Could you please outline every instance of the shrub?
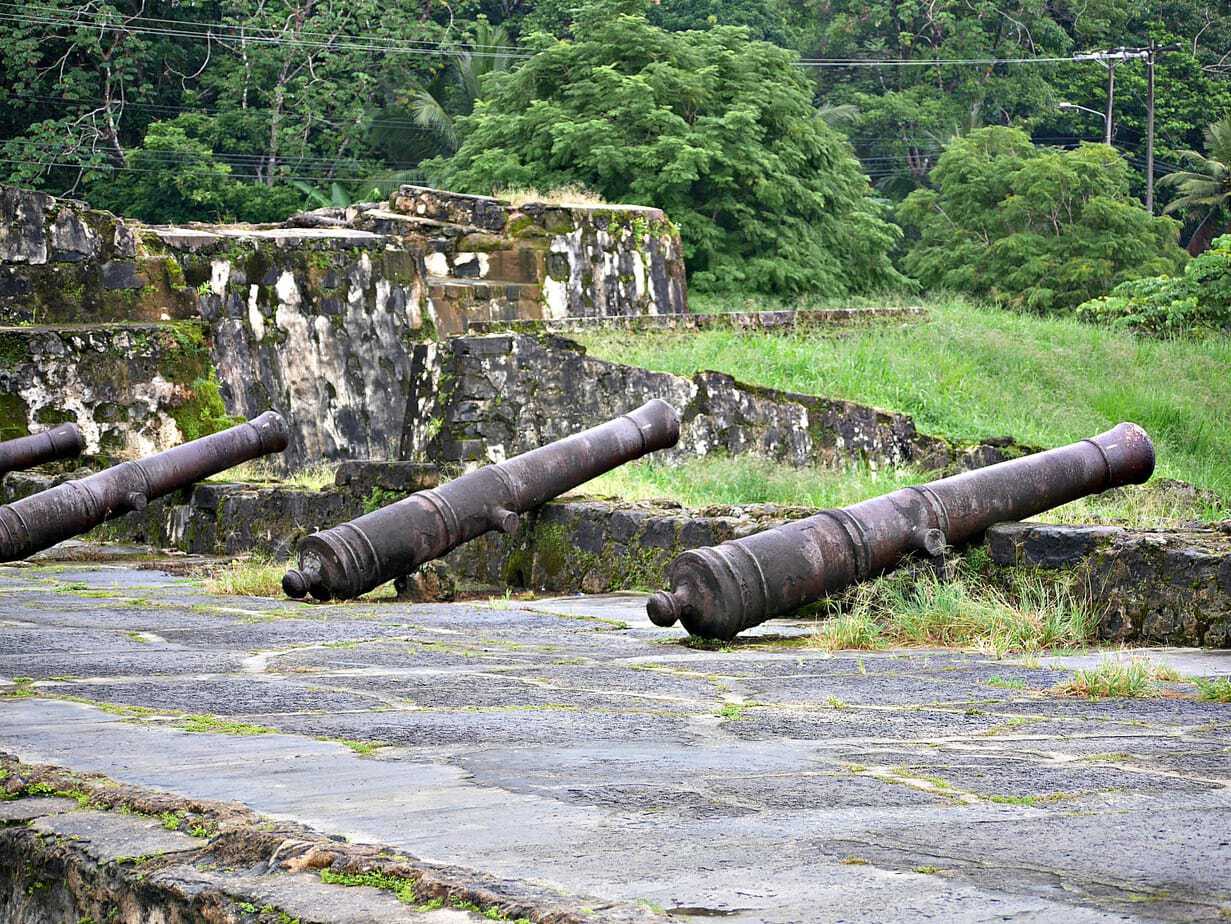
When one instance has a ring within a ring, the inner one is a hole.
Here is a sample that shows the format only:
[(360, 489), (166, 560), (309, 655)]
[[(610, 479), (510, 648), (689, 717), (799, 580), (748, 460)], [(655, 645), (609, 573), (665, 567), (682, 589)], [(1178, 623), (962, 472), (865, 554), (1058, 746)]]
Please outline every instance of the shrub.
[(1078, 309), (1079, 318), (1157, 335), (1196, 333), (1231, 329), (1231, 235), (1216, 238), (1211, 248), (1188, 263), (1182, 274), (1157, 276), (1129, 281), (1119, 285), (1108, 295), (1085, 302)]
[(936, 188), (916, 190), (899, 206), (898, 217), (913, 238), (904, 262), (905, 270), (930, 288), (945, 288), (985, 297), (1005, 305), (1043, 312), (1070, 309), (1128, 279), (1179, 270), (1186, 256), (1177, 243), (1179, 225), (1171, 219), (1150, 216), (1130, 194), (1128, 164), (1110, 146), (1087, 144), (1070, 151), (1035, 146), (1022, 130), (990, 126), (951, 142), (931, 174)]

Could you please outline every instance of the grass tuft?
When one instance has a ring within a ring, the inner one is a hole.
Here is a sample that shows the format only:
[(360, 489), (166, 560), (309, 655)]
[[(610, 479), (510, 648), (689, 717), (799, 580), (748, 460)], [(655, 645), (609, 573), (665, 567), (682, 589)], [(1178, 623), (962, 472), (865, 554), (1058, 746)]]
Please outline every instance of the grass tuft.
[(284, 596), (281, 586), (281, 580), (287, 569), (294, 566), (291, 561), (278, 562), (260, 558), (236, 559), (210, 575), (204, 582), (204, 588), (208, 593), (225, 595), (267, 597), (279, 598)]
[[(202, 584), (207, 593), (223, 595), (261, 597), (280, 599), (285, 597), (281, 584), (282, 577), (288, 569), (296, 565), (291, 561), (275, 561), (257, 557), (234, 560), (222, 567), (209, 573)], [(396, 591), (391, 581), (358, 598), (361, 602), (396, 598)]]
[(571, 184), (543, 190), (531, 187), (502, 189), (495, 192), (494, 197), (504, 201), (515, 207), (520, 207), (530, 203), (538, 203), (561, 206), (599, 206), (609, 204), (601, 196), (580, 185)]
[(842, 604), (831, 604), (832, 617), (820, 623), (812, 643), (825, 650), (854, 649), (874, 650), (891, 646), (937, 646), (970, 649), (999, 656), (1086, 644), (1093, 636), (1098, 621), (1091, 609), (1067, 590), (1050, 584), (1030, 573), (1013, 575), (1011, 593), (982, 582), (966, 560), (959, 560), (951, 577), (945, 581), (930, 571), (900, 572), (857, 586)]
[(273, 484), (282, 487), (300, 488), (316, 491), (331, 487), (335, 484), (336, 465), (329, 463), (316, 464), (287, 475), (280, 472), (266, 460), (257, 459), (246, 462), (210, 476), (205, 480), (211, 482)]
[(1221, 703), (1231, 703), (1231, 678), (1224, 677), (1220, 678), (1194, 678), (1193, 682), (1197, 686), (1200, 700)]
[(1179, 678), (1173, 668), (1155, 666), (1148, 658), (1140, 657), (1123, 658), (1117, 657), (1104, 657), (1095, 668), (1076, 671), (1072, 679), (1057, 686), (1054, 691), (1063, 695), (1082, 696), (1092, 699), (1111, 698), (1152, 698), (1162, 694), (1157, 682)]

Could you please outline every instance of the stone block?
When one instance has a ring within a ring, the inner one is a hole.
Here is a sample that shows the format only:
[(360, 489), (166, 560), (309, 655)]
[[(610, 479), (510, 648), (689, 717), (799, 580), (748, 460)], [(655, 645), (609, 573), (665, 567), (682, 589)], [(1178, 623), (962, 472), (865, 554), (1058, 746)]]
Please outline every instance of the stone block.
[(110, 290), (133, 289), (139, 289), (146, 284), (146, 280), (138, 271), (135, 262), (122, 260), (105, 262), (101, 268), (101, 277), (103, 287)]

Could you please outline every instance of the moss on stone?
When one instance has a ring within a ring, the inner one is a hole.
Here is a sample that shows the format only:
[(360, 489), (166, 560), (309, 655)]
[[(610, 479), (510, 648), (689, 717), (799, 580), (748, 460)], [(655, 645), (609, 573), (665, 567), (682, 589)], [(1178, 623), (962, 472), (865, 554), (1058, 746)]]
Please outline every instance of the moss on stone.
[(192, 396), (177, 407), (170, 410), (170, 415), (175, 421), (185, 441), (190, 441), (223, 430), (240, 423), (242, 419), (228, 414), (221, 397), (219, 383), (214, 369), (210, 368), (206, 376), (194, 380), (191, 385)]
[(27, 404), (18, 394), (0, 394), (0, 440), (8, 440), (28, 435), (28, 416), (29, 410)]
[(26, 336), (17, 332), (0, 332), (0, 365), (11, 367), (23, 364), (30, 361), (29, 344)]

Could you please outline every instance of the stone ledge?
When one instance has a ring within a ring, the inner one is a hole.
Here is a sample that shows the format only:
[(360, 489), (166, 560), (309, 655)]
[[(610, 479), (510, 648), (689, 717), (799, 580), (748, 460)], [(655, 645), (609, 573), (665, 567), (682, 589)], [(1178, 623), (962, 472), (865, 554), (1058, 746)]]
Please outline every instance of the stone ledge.
[(1197, 645), (1216, 648), (1231, 648), (1231, 522), (1217, 527), (1146, 530), (1107, 526), (1075, 526), (1028, 523), (1004, 523), (987, 530), (987, 548), (994, 563), (1003, 567), (1030, 567), (1064, 572), (1071, 588), (1100, 612), (1099, 636), (1110, 641), (1173, 645)]
[[(89, 921), (141, 924), (152, 921), (253, 921), (252, 915), (307, 924), (449, 924), (525, 918), (543, 924), (647, 922), (664, 918), (639, 907), (583, 896), (562, 895), (539, 885), (426, 861), (374, 845), (330, 837), (293, 822), (263, 818), (236, 803), (189, 799), (162, 791), (119, 783), (96, 774), (76, 774), (53, 766), (23, 764), (6, 754), (0, 754), (6, 814), (0, 817), (0, 885), (6, 924), (78, 924)], [(386, 889), (323, 882), (318, 871), (326, 868), (345, 877), (369, 873), (406, 886), (423, 906), (409, 905)], [(68, 799), (24, 795), (31, 790), (70, 791), (91, 806), (83, 809)], [(168, 829), (164, 822), (174, 816), (177, 827), (196, 829), (200, 837)]]
[(925, 321), (928, 316), (927, 310), (920, 306), (907, 307), (861, 308), (684, 314), (587, 317), (571, 317), (552, 319), (520, 319), (504, 322), (472, 322), (468, 329), (471, 334), (481, 335), (505, 332), (528, 333), (564, 333), (611, 329), (639, 331), (657, 331), (730, 330), (764, 332), (786, 332), (855, 326), (885, 321)]

